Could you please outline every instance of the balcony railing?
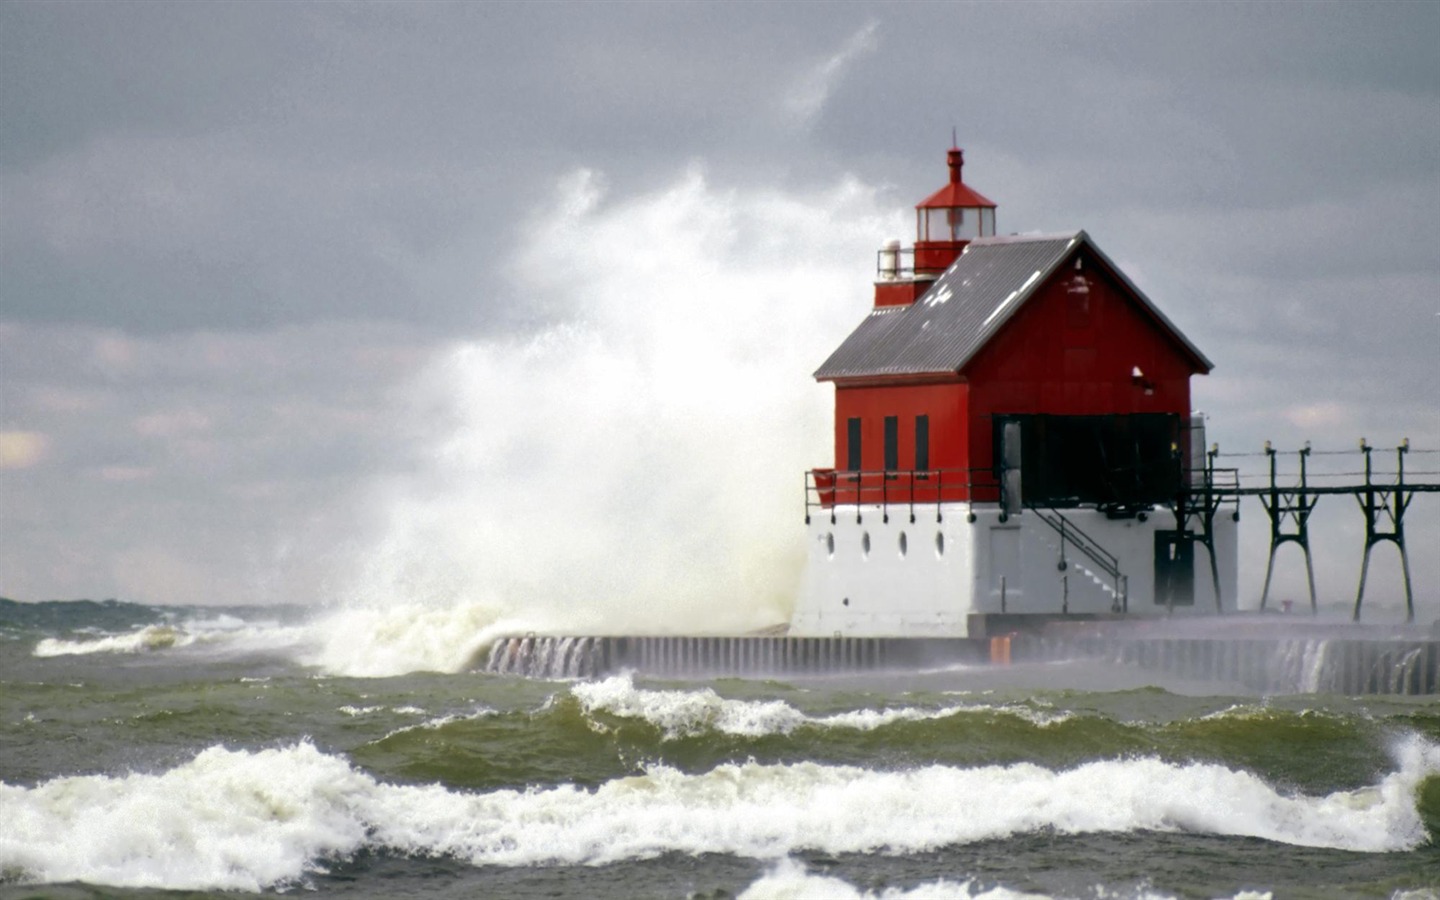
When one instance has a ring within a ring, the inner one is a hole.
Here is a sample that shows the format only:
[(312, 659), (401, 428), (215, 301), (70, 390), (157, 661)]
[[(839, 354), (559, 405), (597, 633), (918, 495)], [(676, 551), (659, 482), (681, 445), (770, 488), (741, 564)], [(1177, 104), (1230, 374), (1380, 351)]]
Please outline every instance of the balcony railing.
[(877, 262), (876, 277), (877, 281), (902, 280), (907, 280), (914, 277), (916, 272), (914, 264), (915, 252), (913, 247), (901, 247), (895, 248), (887, 247), (877, 251)]
[[(885, 470), (841, 471), (830, 469), (816, 469), (805, 472), (806, 522), (815, 511), (828, 511), (833, 521), (838, 507), (853, 507), (858, 520), (863, 517), (863, 507), (879, 507), (885, 522), (894, 510), (907, 511), (911, 522), (916, 520), (915, 505), (963, 502), (997, 502), (1000, 496), (1000, 486), (992, 469)], [(936, 512), (937, 522), (941, 515), (937, 506)]]
[[(1002, 482), (993, 468), (977, 469), (883, 470), (858, 470), (813, 469), (805, 473), (805, 512), (807, 525), (816, 511), (827, 512), (834, 522), (841, 507), (861, 521), (865, 507), (878, 507), (885, 522), (897, 510), (908, 515), (910, 521), (916, 521), (916, 504), (936, 505), (936, 520), (941, 521), (940, 503), (997, 503), (1002, 501)], [(1182, 496), (1191, 513), (1208, 512), (1212, 515), (1225, 505), (1237, 506), (1234, 470), (1198, 469), (1184, 471), (1182, 484), (1187, 486), (1174, 499), (1177, 503)], [(1043, 502), (1052, 507), (1093, 507), (1115, 512), (1115, 505), (1075, 498), (1046, 497)]]

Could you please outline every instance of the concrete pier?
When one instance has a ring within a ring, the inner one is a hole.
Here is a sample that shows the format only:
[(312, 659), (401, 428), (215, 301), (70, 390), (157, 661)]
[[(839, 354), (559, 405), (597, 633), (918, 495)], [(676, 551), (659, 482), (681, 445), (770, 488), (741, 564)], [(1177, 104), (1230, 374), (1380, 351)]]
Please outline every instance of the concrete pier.
[(973, 637), (946, 639), (856, 637), (724, 636), (527, 636), (497, 640), (478, 668), (486, 673), (541, 678), (590, 678), (629, 670), (647, 676), (680, 678), (814, 676), (884, 670), (923, 670), (955, 665), (1013, 665), (1092, 660), (1159, 673), (1175, 678), (1235, 685), (1257, 692), (1432, 696), (1440, 693), (1440, 637), (1376, 630), (1311, 628), (1285, 632), (1260, 619), (1228, 621), (1233, 633), (1165, 634), (1152, 622), (1143, 627), (1120, 621), (997, 616), (972, 624)]
[(659, 677), (700, 677), (798, 675), (820, 675), (888, 669), (923, 669), (927, 667), (989, 661), (990, 641), (961, 638), (937, 639), (758, 636), (610, 636), (550, 637), (530, 636), (502, 639), (492, 646), (480, 670), (495, 674), (512, 674), (530, 677), (584, 678), (628, 670)]

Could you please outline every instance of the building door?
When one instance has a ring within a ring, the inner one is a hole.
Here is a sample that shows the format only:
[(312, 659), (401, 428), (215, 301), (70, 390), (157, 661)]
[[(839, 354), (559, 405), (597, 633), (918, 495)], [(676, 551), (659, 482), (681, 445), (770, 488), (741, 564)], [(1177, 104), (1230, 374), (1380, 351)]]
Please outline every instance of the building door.
[(1023, 585), (1021, 579), (1021, 528), (1012, 525), (1007, 527), (994, 527), (989, 532), (989, 556), (990, 590), (995, 603), (994, 608), (1008, 613), (1009, 606), (1023, 595)]
[(1167, 531), (1157, 531), (1154, 535), (1154, 562), (1155, 584), (1154, 597), (1157, 605), (1194, 606), (1194, 542), (1189, 532)]

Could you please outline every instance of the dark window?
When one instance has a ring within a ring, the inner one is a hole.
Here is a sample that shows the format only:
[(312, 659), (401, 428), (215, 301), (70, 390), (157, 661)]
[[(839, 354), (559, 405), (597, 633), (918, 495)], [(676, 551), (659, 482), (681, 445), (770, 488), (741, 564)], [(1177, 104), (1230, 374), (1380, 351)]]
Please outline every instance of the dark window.
[(885, 416), (884, 421), (884, 467), (886, 471), (893, 471), (898, 469), (898, 416)]
[(925, 471), (930, 469), (929, 452), (929, 428), (928, 415), (918, 415), (915, 420), (915, 459), (914, 468), (918, 471)]
[(847, 420), (847, 471), (857, 471), (861, 469), (861, 418), (853, 417)]
[(1019, 458), (1010, 462), (1012, 468), (1018, 461), (1023, 477), (1023, 502), (1058, 507), (1092, 505), (1112, 509), (1137, 509), (1172, 501), (1181, 487), (1181, 418), (1173, 414), (1136, 414), (1099, 416), (1007, 415), (996, 416), (994, 445), (997, 475), (1004, 459), (1006, 424), (1019, 440)]

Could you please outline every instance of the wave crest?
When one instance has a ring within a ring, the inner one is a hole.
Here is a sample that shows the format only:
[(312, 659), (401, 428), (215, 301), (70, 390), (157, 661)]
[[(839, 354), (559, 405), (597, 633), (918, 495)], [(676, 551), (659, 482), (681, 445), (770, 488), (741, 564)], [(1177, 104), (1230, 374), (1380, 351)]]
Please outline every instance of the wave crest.
[(129, 633), (85, 640), (67, 640), (56, 638), (46, 638), (39, 641), (32, 654), (37, 657), (53, 657), (71, 655), (85, 655), (99, 653), (136, 653), (187, 646), (195, 642), (196, 636), (170, 625), (149, 625)]
[(854, 710), (825, 716), (810, 716), (781, 700), (754, 701), (723, 698), (712, 689), (674, 690), (653, 690), (636, 688), (629, 673), (593, 682), (574, 684), (570, 689), (587, 717), (602, 713), (623, 718), (641, 719), (660, 729), (666, 739), (696, 736), (710, 732), (751, 738), (777, 734), (787, 735), (802, 727), (838, 728), (870, 732), (898, 722), (932, 721), (968, 713), (985, 712), (1013, 715), (1041, 728), (1069, 720), (1070, 713), (1041, 712), (1017, 706), (954, 705), (933, 709), (910, 707)]
[(30, 788), (0, 785), (0, 804), (10, 820), (0, 842), (0, 869), (37, 882), (81, 881), (123, 886), (255, 890), (291, 884), (363, 848), (417, 855), (443, 855), (481, 865), (602, 864), (679, 853), (778, 859), (800, 852), (905, 854), (1044, 830), (1065, 834), (1154, 830), (1254, 837), (1291, 845), (1373, 852), (1405, 851), (1424, 844), (1428, 838), (1416, 804), (1421, 784), (1440, 775), (1440, 747), (1416, 737), (1397, 748), (1398, 770), (1370, 787), (1320, 796), (1284, 795), (1253, 774), (1208, 764), (1172, 764), (1153, 759), (1099, 761), (1059, 771), (1030, 764), (965, 768), (934, 766), (891, 772), (817, 764), (725, 764), (695, 775), (662, 764), (588, 791), (574, 786), (470, 793), (433, 786), (387, 785), (308, 744), (255, 752), (210, 748), (190, 762), (166, 773), (61, 778)]

